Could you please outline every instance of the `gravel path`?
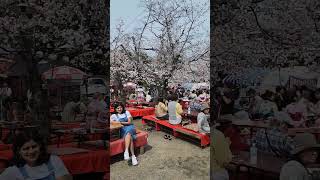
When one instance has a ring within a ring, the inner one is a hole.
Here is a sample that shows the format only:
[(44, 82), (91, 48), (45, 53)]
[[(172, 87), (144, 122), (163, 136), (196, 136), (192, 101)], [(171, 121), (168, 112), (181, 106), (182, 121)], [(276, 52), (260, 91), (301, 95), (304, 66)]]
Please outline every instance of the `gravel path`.
[[(210, 148), (208, 147), (203, 149), (196, 145), (178, 138), (174, 138), (170, 141), (163, 138), (166, 133), (159, 131), (152, 131), (149, 135), (148, 142), (149, 146), (144, 154), (138, 156), (139, 166), (132, 166), (126, 161), (122, 160), (123, 156), (122, 154), (111, 159), (110, 174), (112, 180), (194, 180), (209, 180), (209, 166)], [(143, 129), (139, 118), (133, 121), (139, 129)]]

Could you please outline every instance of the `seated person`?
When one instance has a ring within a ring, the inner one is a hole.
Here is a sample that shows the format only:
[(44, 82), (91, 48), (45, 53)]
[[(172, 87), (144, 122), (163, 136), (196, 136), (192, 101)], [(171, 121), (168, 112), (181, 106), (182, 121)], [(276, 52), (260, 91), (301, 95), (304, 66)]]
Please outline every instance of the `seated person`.
[(100, 93), (96, 93), (93, 98), (89, 104), (87, 109), (86, 120), (86, 128), (88, 129), (95, 128), (100, 126), (100, 122), (99, 124), (98, 119), (100, 113), (105, 111), (107, 110), (107, 106), (106, 105), (102, 100), (103, 97), (102, 97)]
[(129, 99), (130, 100), (135, 100), (136, 98), (136, 94), (130, 94)]
[(216, 180), (229, 180), (229, 175), (227, 169), (226, 171), (226, 166), (231, 162), (232, 158), (232, 154), (230, 148), (230, 140), (224, 136), (224, 134), (216, 128), (214, 121), (211, 127), (212, 130), (211, 135), (211, 144), (210, 148), (211, 147), (210, 151), (211, 151), (210, 163), (211, 175), (211, 179)]
[(168, 108), (166, 104), (167, 104), (166, 100), (164, 98), (160, 97), (158, 100), (158, 104), (155, 107), (155, 114), (157, 119), (164, 120), (168, 120), (169, 118), (169, 116), (167, 112), (168, 110)]
[(278, 111), (278, 108), (275, 102), (273, 102), (273, 98), (274, 96), (272, 92), (270, 91), (265, 91), (267, 92), (262, 95), (263, 100), (258, 108), (258, 114), (257, 118), (260, 118), (267, 119), (275, 115), (273, 114)]
[(74, 97), (71, 101), (66, 104), (63, 110), (62, 115), (62, 122), (71, 122), (75, 121), (76, 116), (80, 111), (80, 106), (77, 102), (75, 98)]
[(174, 125), (179, 124), (180, 124), (182, 120), (182, 116), (181, 116), (183, 112), (182, 107), (177, 101), (178, 101), (178, 98), (176, 94), (172, 94), (172, 95), (168, 104), (168, 111), (169, 119), (169, 123)]
[(119, 123), (123, 125), (123, 126), (120, 130), (120, 134), (123, 139), (124, 139), (125, 143), (125, 149), (124, 156), (124, 160), (128, 160), (130, 159), (129, 154), (129, 147), (132, 155), (131, 159), (132, 161), (132, 165), (138, 165), (138, 162), (135, 155), (134, 150), (134, 142), (132, 141), (136, 140), (136, 131), (135, 127), (132, 123), (133, 118), (132, 117), (129, 111), (126, 111), (124, 105), (122, 104), (116, 104), (115, 107), (116, 114), (111, 115), (110, 119), (111, 121), (111, 123)]
[(13, 152), (14, 156), (12, 162), (12, 166), (8, 167), (4, 172), (0, 174), (0, 179), (7, 180), (24, 180), (28, 179), (45, 180), (72, 180), (72, 177), (65, 166), (62, 160), (57, 156), (49, 154), (45, 145), (43, 138), (39, 135), (37, 131), (25, 131), (19, 133), (13, 145)]
[(290, 152), (294, 146), (292, 138), (288, 135), (288, 128), (292, 128), (293, 126), (293, 122), (289, 115), (287, 113), (283, 112), (276, 112), (273, 120), (271, 120), (270, 124), (271, 128), (267, 130), (263, 129), (259, 129), (253, 139), (256, 143), (256, 147), (262, 152), (271, 153), (277, 156), (285, 157), (289, 157), (290, 153)]
[(188, 97), (189, 97), (190, 100), (196, 99), (197, 97), (196, 91), (194, 90), (193, 90)]
[(305, 127), (305, 123), (307, 118), (307, 107), (303, 104), (302, 104), (300, 100), (301, 100), (299, 93), (299, 91), (297, 91), (295, 96), (293, 98), (292, 103), (288, 104), (284, 110), (285, 111), (289, 114), (293, 121), (295, 121), (295, 127)]
[(220, 112), (222, 116), (226, 117), (234, 114), (234, 105), (235, 101), (234, 100), (234, 96), (231, 89), (226, 85), (224, 86), (226, 87), (219, 89), (219, 96), (217, 96), (217, 98), (221, 106), (221, 110)]
[(190, 106), (190, 110), (193, 111), (197, 111), (197, 112), (201, 111), (202, 104), (201, 103), (199, 99), (197, 98), (193, 100), (192, 100), (189, 106)]
[(208, 133), (209, 135), (210, 131), (210, 128), (208, 120), (208, 118), (207, 118), (209, 114), (210, 108), (208, 104), (204, 104), (201, 109), (201, 111), (198, 115), (197, 117), (197, 121), (198, 129), (200, 133)]
[(296, 144), (295, 148), (291, 151), (292, 157), (281, 169), (280, 176), (280, 180), (310, 180), (315, 179), (317, 178), (312, 178), (312, 173), (307, 169), (308, 165), (311, 165), (316, 163), (318, 158), (319, 149), (320, 145), (317, 142), (313, 134), (308, 133), (304, 133), (302, 134), (297, 134), (295, 138), (294, 139), (294, 143)]
[(248, 109), (248, 113), (254, 115), (258, 113), (258, 107), (260, 107), (260, 103), (261, 104), (263, 100), (257, 93), (254, 89), (249, 89), (247, 93), (247, 94), (249, 98)]

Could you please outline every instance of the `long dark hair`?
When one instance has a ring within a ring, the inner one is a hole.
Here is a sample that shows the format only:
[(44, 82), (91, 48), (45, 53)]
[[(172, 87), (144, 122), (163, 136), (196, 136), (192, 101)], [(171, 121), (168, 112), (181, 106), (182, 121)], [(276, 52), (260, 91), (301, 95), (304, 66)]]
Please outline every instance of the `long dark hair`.
[(47, 150), (47, 146), (45, 143), (45, 141), (39, 133), (35, 130), (25, 130), (23, 131), (18, 133), (15, 138), (14, 140), (13, 147), (13, 153), (14, 155), (12, 160), (12, 164), (18, 167), (21, 167), (25, 165), (27, 163), (26, 162), (21, 156), (19, 152), (24, 144), (32, 140), (37, 143), (40, 147), (40, 153), (38, 158), (36, 161), (36, 165), (40, 165), (49, 161), (50, 157), (50, 155)]
[(122, 103), (118, 103), (114, 105), (115, 112), (117, 113), (116, 109), (120, 106), (121, 106), (123, 110), (122, 110), (121, 114), (124, 114), (126, 112), (125, 107)]
[(160, 102), (165, 103), (165, 99), (163, 97), (159, 97), (158, 100), (158, 104)]

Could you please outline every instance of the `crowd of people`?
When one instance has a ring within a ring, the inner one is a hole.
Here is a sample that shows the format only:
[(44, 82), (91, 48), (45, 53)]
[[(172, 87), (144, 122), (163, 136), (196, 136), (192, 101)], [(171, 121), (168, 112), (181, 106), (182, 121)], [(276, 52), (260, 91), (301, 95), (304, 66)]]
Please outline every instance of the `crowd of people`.
[(249, 89), (246, 93), (244, 97), (240, 97), (239, 89), (225, 85), (216, 89), (219, 91), (215, 94), (215, 99), (220, 102), (221, 108), (221, 116), (232, 115), (238, 118), (247, 120), (250, 119), (260, 119), (267, 120), (274, 117), (276, 112), (282, 112), (289, 115), (294, 127), (301, 127), (320, 126), (320, 89), (311, 89), (305, 86), (295, 86), (291, 88), (277, 86), (275, 93), (267, 89), (263, 94), (259, 94), (255, 89)]
[[(197, 113), (197, 126), (196, 130), (202, 133), (210, 133), (209, 119), (210, 113), (209, 111), (210, 107), (210, 97), (207, 90), (200, 91), (199, 89), (196, 95), (196, 91), (190, 91), (188, 90), (183, 93), (183, 91), (176, 90), (176, 91), (170, 93), (168, 100), (162, 97), (158, 98), (158, 102), (155, 108), (155, 114), (157, 119), (162, 120), (169, 120), (169, 123), (174, 125), (182, 123), (183, 117), (182, 118), (184, 111), (182, 105), (182, 101), (187, 102), (187, 107), (190, 111), (189, 114), (192, 111)], [(179, 100), (179, 92), (181, 97)]]
[[(246, 150), (254, 144), (259, 151), (281, 158), (288, 159), (287, 163), (282, 167), (280, 175), (280, 180), (298, 179), (310, 179), (311, 175), (307, 168), (310, 164), (316, 163), (320, 147), (314, 135), (309, 133), (296, 134), (295, 137), (288, 133), (290, 128), (297, 128), (320, 127), (320, 89), (315, 89), (304, 86), (283, 87), (277, 86), (275, 92), (268, 90), (261, 94), (256, 90), (250, 87), (243, 93), (240, 88), (226, 84), (222, 84), (215, 88), (214, 99), (219, 104), (220, 110), (220, 119), (230, 119), (248, 121), (246, 120), (263, 121), (269, 128), (259, 128), (254, 134), (249, 143)], [(240, 139), (228, 134), (230, 132), (217, 130), (214, 125), (211, 145), (217, 143), (220, 145), (214, 146), (213, 175), (214, 179), (222, 179), (227, 180), (229, 177), (226, 167), (231, 161), (232, 153), (236, 151), (233, 145), (239, 143)], [(239, 131), (231, 131), (240, 137)]]
[(80, 114), (83, 115), (81, 120), (85, 120), (87, 129), (94, 128), (100, 128), (105, 127), (105, 125), (107, 121), (107, 105), (106, 100), (102, 94), (100, 93), (95, 93), (89, 103), (82, 102), (78, 96), (74, 97), (71, 97), (69, 102), (64, 106), (62, 113), (62, 122), (72, 122), (80, 120), (75, 118)]

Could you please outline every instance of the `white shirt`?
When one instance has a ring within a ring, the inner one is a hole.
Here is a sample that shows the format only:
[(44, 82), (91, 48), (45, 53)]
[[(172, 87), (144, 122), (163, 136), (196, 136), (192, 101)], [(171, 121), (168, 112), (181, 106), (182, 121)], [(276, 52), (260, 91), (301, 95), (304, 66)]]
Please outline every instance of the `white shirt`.
[(199, 131), (199, 132), (204, 133), (210, 133), (210, 127), (207, 119), (207, 115), (206, 115), (202, 112), (200, 112), (197, 117), (197, 123)]
[(119, 119), (124, 118), (125, 118), (127, 114), (127, 119), (128, 118), (132, 117), (129, 111), (124, 112), (126, 113), (120, 114), (112, 114), (110, 118), (112, 122), (113, 121), (118, 121), (119, 123)]
[(150, 102), (152, 98), (148, 93), (146, 96), (146, 102)]
[[(50, 173), (46, 164), (43, 164), (39, 166), (34, 167), (30, 167), (27, 163), (24, 167), (28, 174), (30, 178), (26, 180), (40, 179), (49, 175)], [(55, 178), (70, 174), (66, 168), (63, 162), (58, 156), (52, 155), (51, 154), (49, 161), (51, 161), (51, 163), (54, 169)], [(6, 169), (1, 175), (0, 173), (0, 179), (3, 180), (25, 180), (19, 169), (15, 166), (11, 166)]]
[(313, 178), (309, 177), (309, 176), (307, 171), (302, 164), (296, 161), (289, 161), (282, 167), (280, 175), (280, 180), (310, 180)]

